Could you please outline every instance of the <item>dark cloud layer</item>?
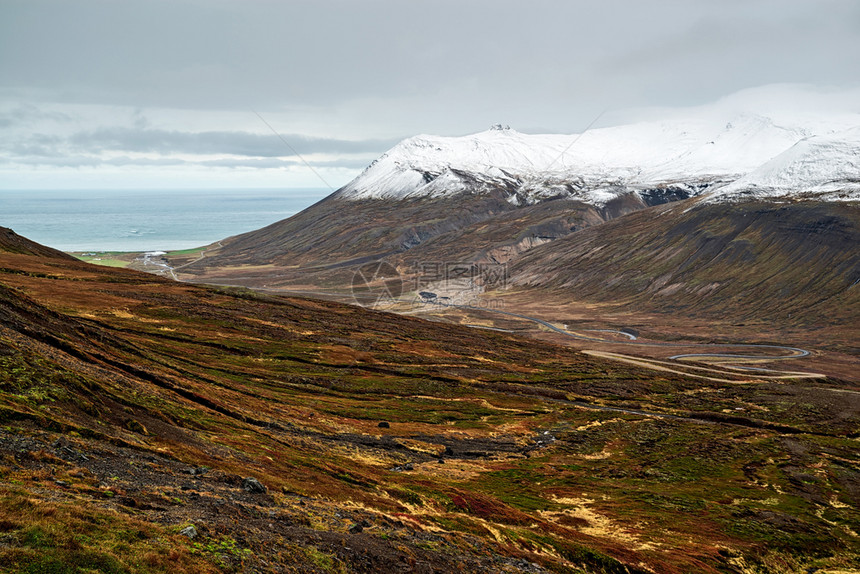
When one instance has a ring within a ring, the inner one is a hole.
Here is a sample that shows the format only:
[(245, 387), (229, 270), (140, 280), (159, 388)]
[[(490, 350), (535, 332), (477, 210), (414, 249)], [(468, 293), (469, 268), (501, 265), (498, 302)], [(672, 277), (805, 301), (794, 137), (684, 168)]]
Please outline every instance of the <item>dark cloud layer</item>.
[(144, 2), (111, 2), (104, 0), (5, 0), (0, 10), (0, 86), (67, 98), (75, 101), (147, 106), (246, 109), (302, 105), (325, 106), (358, 99), (415, 100), (427, 104), (429, 95), (448, 105), (459, 102), (452, 115), (491, 106), (498, 114), (520, 106), (582, 105), (606, 98), (633, 105), (701, 103), (740, 89), (772, 82), (828, 83), (856, 82), (860, 61), (860, 5), (856, 0), (604, 0), (539, 0), (528, 4), (511, 0), (353, 1), (148, 0)]
[[(49, 154), (18, 157), (0, 157), (0, 166), (12, 164), (33, 167), (74, 168), (110, 166), (144, 168), (157, 167), (196, 166), (232, 169), (277, 169), (305, 166), (304, 162), (299, 159), (263, 158), (252, 158), (246, 157), (214, 159), (197, 159), (191, 160), (174, 157), (162, 157), (156, 158), (123, 156), (106, 158), (98, 156), (63, 153), (54, 155)], [(318, 160), (313, 162), (316, 168), (360, 169), (367, 166), (367, 160), (339, 158), (335, 160)]]
[(60, 112), (43, 110), (39, 106), (29, 103), (19, 103), (6, 112), (0, 112), (0, 127), (10, 128), (15, 127), (25, 127), (41, 120), (48, 120), (57, 123), (64, 123), (71, 122), (72, 118), (68, 114)]
[(374, 140), (354, 141), (312, 137), (295, 134), (280, 134), (292, 148), (287, 147), (278, 136), (243, 132), (214, 131), (197, 133), (151, 129), (139, 129), (116, 127), (76, 133), (67, 140), (73, 148), (92, 153), (115, 151), (168, 154), (175, 153), (204, 155), (211, 154), (224, 154), (255, 157), (284, 157), (293, 156), (295, 151), (303, 155), (316, 153), (335, 154), (350, 154), (374, 152), (394, 145), (394, 140)]
[[(305, 163), (302, 157), (317, 154), (339, 158), (315, 160), (317, 166), (359, 168), (367, 164), (367, 155), (375, 155), (397, 142), (389, 140), (370, 140), (358, 141), (317, 138), (294, 134), (280, 135), (264, 135), (245, 132), (203, 132), (199, 133), (149, 129), (115, 127), (75, 133), (68, 137), (43, 134), (32, 134), (17, 140), (8, 140), (0, 144), (0, 150), (5, 150), (7, 161), (31, 165), (44, 165), (73, 167), (103, 165), (126, 166), (198, 165), (233, 168), (237, 167), (276, 168)], [(103, 157), (105, 152), (150, 154), (150, 157)], [(233, 155), (229, 158), (209, 159), (205, 156)], [(178, 156), (204, 156), (190, 161)], [(355, 154), (366, 156), (355, 160)], [(286, 146), (281, 138), (287, 141), (290, 147)], [(163, 157), (151, 157), (152, 153)]]

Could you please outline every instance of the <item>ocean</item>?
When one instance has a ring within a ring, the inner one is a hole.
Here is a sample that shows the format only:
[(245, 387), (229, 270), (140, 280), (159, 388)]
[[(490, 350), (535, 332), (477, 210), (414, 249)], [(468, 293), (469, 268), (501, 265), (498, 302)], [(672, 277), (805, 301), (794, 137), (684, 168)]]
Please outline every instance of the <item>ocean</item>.
[(187, 249), (206, 245), (230, 236), (260, 228), (293, 215), (331, 193), (328, 189), (160, 190), (85, 191), (77, 190), (0, 191), (0, 225), (39, 243), (64, 251), (165, 251)]

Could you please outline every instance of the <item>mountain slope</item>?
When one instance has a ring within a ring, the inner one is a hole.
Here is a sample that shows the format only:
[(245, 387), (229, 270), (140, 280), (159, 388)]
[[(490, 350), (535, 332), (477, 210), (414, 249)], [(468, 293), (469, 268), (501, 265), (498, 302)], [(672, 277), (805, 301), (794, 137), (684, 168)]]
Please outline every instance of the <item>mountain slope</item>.
[(74, 258), (62, 252), (34, 242), (17, 234), (12, 230), (4, 227), (0, 227), (0, 252), (11, 253), (25, 255), (31, 255), (72, 260)]
[(787, 563), (786, 572), (814, 568), (845, 569), (860, 557), (860, 548), (850, 530), (860, 518), (852, 502), (860, 490), (860, 475), (852, 463), (860, 405), (843, 382), (722, 384), (586, 357), (570, 349), (501, 333), (430, 322), (330, 303), (187, 285), (129, 271), (95, 267), (63, 257), (0, 253), (0, 568), (12, 572), (87, 568), (105, 572), (306, 571), (410, 571), (643, 573), (726, 572), (741, 563), (761, 568)]
[(860, 336), (856, 328), (860, 323), (860, 207), (857, 203), (803, 201), (775, 203), (767, 201), (717, 202), (691, 200), (633, 213), (625, 217), (536, 248), (521, 257), (511, 268), (511, 285), (536, 289), (536, 294), (544, 292), (586, 300), (623, 302), (637, 308), (676, 314), (706, 316), (771, 322), (775, 328), (791, 325), (842, 325)]
[(388, 258), (403, 272), (419, 262), (429, 260), (464, 263), (509, 260), (534, 246), (638, 209), (713, 192), (746, 175), (811, 135), (832, 133), (834, 123), (808, 120), (782, 126), (765, 116), (743, 114), (726, 121), (723, 116), (635, 124), (595, 130), (577, 135), (525, 135), (503, 127), (459, 138), (419, 136), (405, 140), (377, 160), (357, 178), (321, 202), (282, 222), (220, 242), (198, 261), (175, 260), (181, 277), (212, 282), (272, 287), (344, 283), (361, 263)]
[(774, 322), (779, 327), (843, 325), (859, 337), (860, 304), (860, 130), (854, 129), (829, 135), (805, 138), (778, 156), (730, 184), (716, 188), (700, 197), (636, 213), (530, 252), (514, 265), (512, 285), (527, 285), (592, 300), (623, 301), (638, 308), (683, 314)]
[(330, 197), (288, 219), (259, 230), (224, 240), (216, 247), (208, 249), (205, 257), (186, 264), (182, 259), (172, 259), (176, 274), (186, 280), (272, 288), (294, 285), (344, 286), (349, 284), (357, 268), (365, 263), (385, 259), (406, 273), (418, 264), (429, 261), (467, 263), (489, 261), (503, 262), (536, 244), (556, 239), (578, 230), (648, 206), (650, 201), (660, 201), (674, 194), (674, 190), (664, 190), (658, 199), (631, 194), (622, 196), (599, 207), (580, 201), (562, 198), (516, 207), (507, 202), (505, 189), (490, 193), (460, 197), (425, 198), (421, 197), (393, 200), (346, 200)]

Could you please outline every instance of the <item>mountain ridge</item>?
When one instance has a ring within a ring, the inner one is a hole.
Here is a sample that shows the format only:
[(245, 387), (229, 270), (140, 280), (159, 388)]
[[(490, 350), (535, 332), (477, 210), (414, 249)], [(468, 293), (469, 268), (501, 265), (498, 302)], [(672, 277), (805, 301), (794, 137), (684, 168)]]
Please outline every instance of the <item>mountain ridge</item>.
[[(751, 113), (733, 113), (597, 129), (577, 135), (527, 135), (503, 127), (462, 137), (416, 136), (400, 142), (344, 187), (300, 213), (262, 229), (232, 237), (210, 247), (205, 258), (175, 261), (185, 279), (274, 287), (312, 282), (348, 283), (349, 272), (364, 262), (388, 258), (402, 270), (422, 260), (469, 262), (490, 261), (507, 262), (535, 246), (650, 206), (687, 200), (720, 201), (761, 198), (750, 187), (796, 165), (815, 166), (818, 158), (827, 158), (827, 165), (838, 168), (840, 182), (854, 177), (858, 139), (842, 128), (853, 121), (853, 116), (801, 118), (794, 122)], [(842, 196), (842, 200), (860, 196), (860, 192), (839, 190), (838, 182), (826, 182), (829, 170), (806, 169), (807, 178), (769, 194), (773, 197), (800, 196), (826, 200)], [(330, 269), (339, 269), (340, 279), (331, 278)], [(813, 186), (803, 182), (817, 176)]]
[(623, 194), (671, 184), (690, 187), (690, 195), (698, 195), (711, 188), (742, 178), (806, 139), (821, 136), (833, 138), (834, 128), (832, 122), (800, 120), (794, 125), (777, 124), (770, 116), (743, 113), (727, 120), (681, 119), (639, 123), (596, 129), (573, 135), (545, 134), (523, 134), (509, 128), (495, 128), (467, 136), (451, 137), (420, 135), (402, 141), (371, 164), (356, 178), (334, 193), (334, 197), (347, 200), (434, 197), (483, 192), (490, 186), (513, 189), (509, 201), (530, 203), (563, 194), (597, 205)]

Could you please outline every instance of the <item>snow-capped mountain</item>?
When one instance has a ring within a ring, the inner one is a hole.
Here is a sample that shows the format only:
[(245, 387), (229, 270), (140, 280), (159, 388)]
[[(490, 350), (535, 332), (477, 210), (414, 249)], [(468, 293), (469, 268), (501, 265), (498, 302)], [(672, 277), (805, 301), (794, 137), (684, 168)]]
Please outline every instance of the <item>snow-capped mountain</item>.
[[(400, 199), (420, 197), (434, 198), (504, 188), (510, 191), (509, 201), (517, 205), (534, 203), (546, 198), (561, 196), (601, 205), (620, 195), (668, 186), (685, 187), (691, 195), (698, 195), (750, 175), (784, 153), (805, 153), (788, 151), (819, 136), (822, 146), (834, 148), (828, 155), (834, 164), (840, 164), (839, 156), (856, 148), (856, 137), (843, 141), (845, 121), (822, 117), (778, 123), (768, 116), (749, 113), (728, 117), (707, 117), (648, 122), (598, 129), (572, 135), (530, 135), (497, 126), (490, 130), (462, 137), (416, 136), (403, 141), (379, 158), (354, 180), (337, 192), (336, 196), (343, 199)], [(860, 116), (847, 119), (860, 126)]]
[(860, 199), (860, 127), (834, 134), (805, 138), (784, 152), (737, 180), (712, 192), (706, 201), (732, 201), (755, 198), (796, 197), (813, 197), (824, 200), (843, 201)]
[[(827, 230), (832, 210), (856, 213), (860, 206), (830, 203), (832, 199), (860, 199), (860, 115), (855, 104), (848, 111), (804, 104), (800, 110), (781, 99), (756, 93), (693, 109), (666, 111), (661, 120), (594, 129), (578, 135), (529, 135), (502, 126), (464, 137), (417, 136), (401, 141), (336, 193), (284, 221), (219, 242), (218, 250), (182, 267), (182, 273), (203, 281), (268, 287), (347, 284), (358, 266), (380, 259), (407, 273), (429, 262), (512, 265), (535, 250), (534, 263), (521, 268), (522, 285), (550, 285), (564, 292), (568, 281), (578, 281), (573, 272), (589, 277), (596, 294), (607, 286), (590, 273), (578, 241), (588, 237), (606, 255), (605, 269), (612, 269), (640, 242), (643, 256), (630, 261), (629, 272), (618, 285), (639, 285), (635, 277), (648, 271), (641, 262), (666, 257), (665, 237), (676, 237), (678, 253), (698, 254), (708, 260), (725, 247), (728, 261), (751, 261), (753, 256), (739, 251), (746, 243), (712, 242), (708, 221), (725, 221), (729, 230), (754, 219), (760, 227), (746, 239), (752, 245), (767, 234), (778, 238), (770, 246), (775, 260), (802, 252), (803, 229), (825, 230), (836, 252), (843, 247), (845, 238)], [(718, 259), (690, 284), (721, 284), (729, 270)], [(799, 235), (784, 232), (784, 220), (790, 216), (801, 222)], [(768, 199), (784, 196), (828, 200), (788, 202)], [(642, 234), (633, 237), (631, 224), (642, 228)]]

